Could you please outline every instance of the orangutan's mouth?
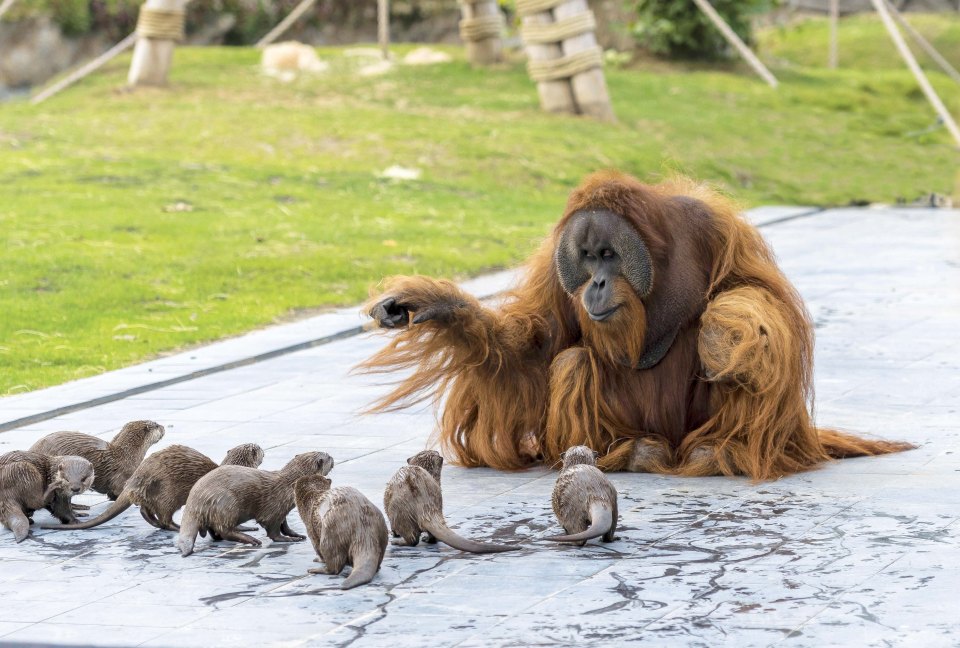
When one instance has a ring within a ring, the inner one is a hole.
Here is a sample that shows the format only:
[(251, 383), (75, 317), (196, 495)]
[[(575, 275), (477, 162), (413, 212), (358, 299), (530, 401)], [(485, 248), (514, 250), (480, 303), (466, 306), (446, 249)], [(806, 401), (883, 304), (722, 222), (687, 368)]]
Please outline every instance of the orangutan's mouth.
[(601, 322), (606, 320), (621, 307), (618, 305), (599, 313), (594, 313), (588, 310), (587, 311), (588, 316), (594, 321)]

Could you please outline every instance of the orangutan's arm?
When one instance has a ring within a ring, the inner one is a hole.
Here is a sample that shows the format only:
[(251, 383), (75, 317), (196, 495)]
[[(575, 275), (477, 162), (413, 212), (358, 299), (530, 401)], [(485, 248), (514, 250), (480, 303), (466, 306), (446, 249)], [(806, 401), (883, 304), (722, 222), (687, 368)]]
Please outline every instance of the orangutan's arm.
[(441, 352), (452, 354), (450, 360), (462, 365), (477, 366), (487, 363), (496, 368), (520, 356), (529, 362), (532, 351), (541, 345), (546, 333), (546, 326), (543, 318), (516, 308), (503, 312), (485, 307), (476, 299), (449, 281), (420, 276), (392, 278), (387, 284), (383, 293), (369, 302), (365, 310), (382, 329), (399, 329), (399, 334), (389, 349), (394, 352), (405, 345), (419, 348), (417, 360), (423, 360), (425, 354)]

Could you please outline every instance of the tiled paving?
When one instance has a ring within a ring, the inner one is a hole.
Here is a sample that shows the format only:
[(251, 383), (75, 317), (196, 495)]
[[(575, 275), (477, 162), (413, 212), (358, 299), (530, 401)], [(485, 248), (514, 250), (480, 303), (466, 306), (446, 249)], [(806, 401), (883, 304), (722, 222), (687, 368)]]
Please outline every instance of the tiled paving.
[[(148, 528), (134, 509), (93, 531), (38, 532), (19, 546), (0, 530), (0, 643), (174, 646), (276, 645), (289, 646), (505, 646), (644, 643), (656, 646), (957, 646), (960, 638), (960, 212), (901, 210), (755, 211), (789, 276), (801, 290), (817, 323), (817, 416), (821, 423), (921, 444), (918, 450), (895, 456), (838, 462), (813, 472), (765, 484), (725, 478), (685, 479), (638, 474), (612, 475), (621, 497), (621, 538), (608, 546), (557, 547), (536, 539), (558, 531), (548, 501), (555, 475), (543, 468), (515, 474), (445, 467), (444, 490), (447, 520), (464, 534), (526, 545), (522, 552), (472, 557), (440, 545), (389, 549), (381, 572), (371, 585), (342, 593), (339, 577), (306, 575), (314, 554), (307, 543), (250, 549), (200, 540), (198, 554), (181, 559), (171, 534)], [(378, 504), (390, 474), (426, 443), (435, 423), (428, 409), (372, 417), (355, 413), (383, 389), (348, 369), (383, 343), (377, 336), (364, 334), (72, 413), (0, 434), (0, 452), (27, 447), (43, 432), (73, 428), (109, 437), (128, 419), (151, 418), (168, 426), (162, 446), (182, 442), (218, 458), (233, 444), (255, 440), (268, 451), (264, 468), (277, 468), (298, 452), (320, 448), (335, 456), (334, 483), (356, 486)], [(72, 385), (0, 401), (0, 423), (156, 380), (147, 374), (173, 376), (322, 336), (360, 323), (355, 311), (335, 313)], [(477, 292), (491, 294), (509, 278), (509, 273), (478, 283)], [(85, 495), (80, 500), (102, 511), (102, 496)]]

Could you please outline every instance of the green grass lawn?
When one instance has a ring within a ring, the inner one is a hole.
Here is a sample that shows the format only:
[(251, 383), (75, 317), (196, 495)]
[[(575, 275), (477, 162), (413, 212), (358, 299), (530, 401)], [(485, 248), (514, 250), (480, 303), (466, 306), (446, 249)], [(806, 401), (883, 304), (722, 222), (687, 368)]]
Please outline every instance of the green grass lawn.
[[(650, 180), (677, 170), (720, 184), (746, 203), (848, 204), (851, 200), (891, 201), (931, 192), (952, 193), (960, 158), (943, 129), (931, 130), (936, 118), (908, 73), (896, 65), (829, 71), (815, 67), (816, 56), (782, 34), (765, 55), (797, 59), (775, 69), (783, 85), (774, 92), (744, 71), (643, 65), (607, 72), (618, 121), (615, 125), (539, 113), (536, 93), (519, 62), (491, 70), (471, 70), (454, 47), (455, 63), (430, 67), (402, 67), (381, 77), (361, 77), (341, 49), (320, 51), (333, 64), (329, 73), (284, 84), (258, 73), (258, 53), (250, 49), (184, 49), (177, 51), (170, 89), (129, 92), (122, 89), (128, 60), (121, 60), (38, 108), (21, 103), (0, 104), (0, 343), (0, 394), (11, 394), (102, 372), (185, 346), (218, 339), (318, 308), (358, 303), (385, 274), (415, 272), (457, 277), (514, 264), (526, 256), (560, 213), (567, 193), (585, 173), (614, 166)], [(936, 73), (931, 79), (955, 114), (960, 112), (960, 87)], [(393, 164), (423, 169), (417, 182), (380, 180), (379, 172)]]
[[(759, 46), (769, 62), (776, 64), (815, 67), (828, 65), (829, 23), (825, 18), (809, 17), (793, 21), (783, 26), (762, 30), (758, 36)], [(843, 18), (838, 33), (839, 66), (865, 70), (904, 69), (904, 64), (889, 36), (875, 15), (868, 13)], [(960, 17), (956, 14), (920, 14), (906, 13), (904, 18), (920, 33), (955, 67), (960, 67)], [(905, 37), (922, 64), (931, 69), (937, 69), (914, 44), (904, 31)]]

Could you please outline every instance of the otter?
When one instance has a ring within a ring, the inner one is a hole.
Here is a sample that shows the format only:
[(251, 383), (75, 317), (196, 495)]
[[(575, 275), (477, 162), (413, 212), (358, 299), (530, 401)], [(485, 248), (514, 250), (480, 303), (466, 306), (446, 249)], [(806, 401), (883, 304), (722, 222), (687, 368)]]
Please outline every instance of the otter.
[[(69, 530), (94, 528), (116, 517), (132, 505), (137, 505), (144, 520), (156, 528), (177, 532), (180, 528), (173, 520), (173, 515), (186, 503), (190, 490), (199, 479), (217, 467), (213, 461), (198, 451), (183, 445), (173, 445), (149, 456), (138, 466), (115, 502), (99, 516), (81, 523), (61, 525), (42, 525), (43, 529)], [(256, 468), (262, 463), (264, 451), (257, 444), (243, 444), (230, 450), (220, 465), (237, 465)]]
[(193, 553), (197, 534), (205, 535), (208, 530), (214, 540), (225, 539), (260, 546), (260, 541), (236, 529), (239, 524), (251, 519), (257, 520), (273, 542), (292, 542), (304, 540), (304, 536), (294, 533), (287, 524), (286, 516), (294, 507), (294, 483), (301, 477), (317, 473), (326, 475), (334, 466), (333, 458), (323, 452), (310, 452), (298, 455), (279, 471), (268, 471), (239, 466), (221, 466), (200, 478), (189, 493), (182, 517), (177, 545), (184, 557)]
[(613, 542), (618, 519), (617, 491), (607, 478), (595, 465), (597, 453), (585, 446), (573, 446), (562, 455), (563, 465), (552, 494), (552, 505), (556, 516), (567, 535), (550, 537), (544, 539), (559, 542), (577, 542), (582, 546), (587, 540), (602, 536), (602, 542)]
[(55, 517), (63, 523), (77, 523), (77, 515), (71, 506), (71, 497), (80, 494), (90, 488), (95, 478), (94, 466), (87, 460), (78, 456), (50, 456), (30, 451), (13, 451), (0, 456), (0, 467), (19, 462), (26, 462), (36, 469), (43, 479), (43, 486), (41, 490), (46, 494), (42, 506), (24, 509), (27, 519), (32, 522), (32, 513), (39, 508), (45, 508)]
[(331, 480), (319, 473), (299, 478), (294, 487), (296, 506), (306, 526), (308, 536), (315, 550), (326, 567), (309, 569), (307, 573), (338, 575), (346, 565), (352, 566), (351, 572), (341, 584), (341, 589), (350, 589), (370, 582), (379, 570), (388, 544), (388, 531), (383, 515), (368, 498), (354, 488), (346, 486), (331, 488)]
[(164, 427), (152, 421), (134, 421), (126, 424), (118, 434), (109, 442), (91, 435), (78, 432), (56, 432), (39, 439), (29, 450), (50, 455), (77, 455), (85, 458), (93, 464), (95, 471), (93, 490), (107, 495), (110, 500), (115, 501), (121, 493), (127, 481), (143, 460), (149, 447), (158, 442), (164, 435)]
[(29, 534), (30, 520), (29, 515), (35, 510), (43, 507), (53, 493), (54, 485), (44, 489), (44, 476), (28, 461), (14, 461), (0, 467), (0, 523), (13, 532), (16, 544), (22, 542)]
[(459, 550), (475, 553), (491, 553), (515, 550), (521, 547), (481, 543), (464, 538), (447, 527), (442, 511), (442, 495), (440, 481), (443, 458), (437, 451), (429, 450), (418, 453), (407, 460), (408, 466), (401, 467), (387, 484), (384, 496), (384, 505), (394, 539), (394, 544), (402, 546), (416, 546), (420, 541), (422, 532), (427, 531), (427, 542), (432, 544), (440, 541)]

